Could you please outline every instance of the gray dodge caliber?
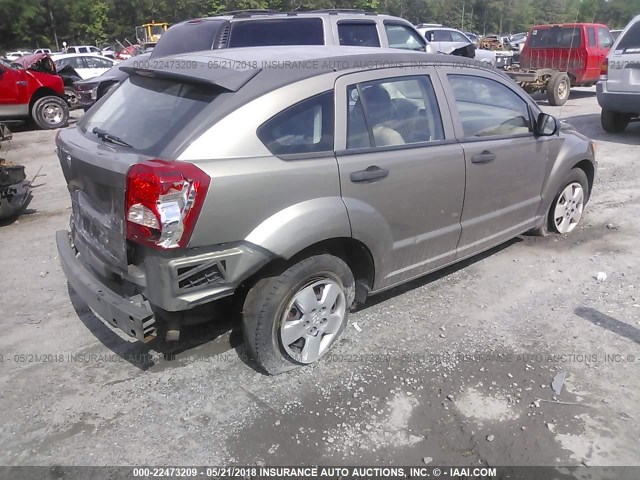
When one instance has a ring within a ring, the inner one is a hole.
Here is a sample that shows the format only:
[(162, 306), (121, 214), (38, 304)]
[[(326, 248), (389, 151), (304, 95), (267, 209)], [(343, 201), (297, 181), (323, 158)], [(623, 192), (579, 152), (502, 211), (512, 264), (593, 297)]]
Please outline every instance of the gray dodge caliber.
[(578, 225), (592, 188), (596, 167), (593, 142), (545, 113), (517, 85), (497, 71), (468, 65), (468, 59), (384, 49), (309, 46), (232, 49), (184, 54), (129, 70), (129, 79), (105, 97), (72, 128), (61, 130), (55, 143), (73, 204), (69, 231), (57, 231), (57, 249), (70, 286), (105, 322), (144, 342), (162, 332), (167, 341), (178, 340), (182, 324), (211, 317), (217, 301), (232, 296), (242, 307), (243, 330), (249, 350), (265, 371), (274, 374), (317, 361), (331, 349), (346, 326), (350, 309), (375, 294), (486, 250), (524, 232), (568, 234)]

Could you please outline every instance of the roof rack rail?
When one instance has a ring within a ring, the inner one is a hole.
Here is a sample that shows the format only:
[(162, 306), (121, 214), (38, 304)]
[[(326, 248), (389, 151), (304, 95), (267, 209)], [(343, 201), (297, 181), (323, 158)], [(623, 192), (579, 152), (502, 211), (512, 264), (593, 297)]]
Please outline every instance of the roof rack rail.
[(236, 17), (241, 16), (250, 16), (255, 14), (258, 15), (279, 14), (284, 13), (277, 10), (269, 9), (245, 9), (243, 10), (235, 10), (222, 12), (215, 15), (216, 16), (232, 16)]
[(377, 12), (366, 11), (361, 9), (332, 8), (328, 9), (321, 9), (311, 10), (306, 13), (327, 13), (331, 14), (348, 13), (355, 13), (369, 15), (378, 15)]

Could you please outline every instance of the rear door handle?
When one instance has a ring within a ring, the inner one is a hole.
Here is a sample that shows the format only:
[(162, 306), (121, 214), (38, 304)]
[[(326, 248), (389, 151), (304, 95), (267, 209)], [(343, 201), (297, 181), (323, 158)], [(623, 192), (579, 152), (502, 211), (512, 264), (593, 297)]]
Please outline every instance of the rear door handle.
[(363, 170), (350, 173), (350, 178), (352, 182), (356, 183), (361, 182), (365, 182), (383, 178), (388, 176), (389, 172), (387, 169), (383, 169), (377, 166), (370, 166)]
[(479, 154), (473, 155), (471, 159), (472, 163), (479, 164), (483, 164), (488, 163), (496, 159), (496, 154), (493, 153), (487, 150), (486, 150)]

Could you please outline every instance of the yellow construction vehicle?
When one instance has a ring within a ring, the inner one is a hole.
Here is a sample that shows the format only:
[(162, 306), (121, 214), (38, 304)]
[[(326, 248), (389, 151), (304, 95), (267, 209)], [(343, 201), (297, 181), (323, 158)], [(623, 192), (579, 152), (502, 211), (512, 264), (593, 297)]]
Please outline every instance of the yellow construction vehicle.
[(136, 27), (136, 36), (138, 43), (145, 48), (154, 46), (158, 41), (164, 32), (169, 28), (169, 24), (165, 22), (153, 22), (145, 24)]

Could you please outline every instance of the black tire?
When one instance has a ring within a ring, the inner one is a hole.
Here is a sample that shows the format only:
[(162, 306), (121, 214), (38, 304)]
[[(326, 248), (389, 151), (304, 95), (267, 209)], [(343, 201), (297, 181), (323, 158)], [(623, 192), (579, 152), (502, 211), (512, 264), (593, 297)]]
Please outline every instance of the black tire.
[(31, 117), (36, 125), (41, 129), (48, 130), (65, 127), (69, 119), (69, 108), (67, 104), (62, 98), (55, 96), (46, 96), (37, 100), (33, 105), (31, 109)]
[(551, 106), (561, 106), (565, 104), (569, 97), (570, 93), (570, 80), (567, 74), (563, 72), (557, 72), (552, 75), (547, 84), (547, 95), (548, 101)]
[(553, 216), (555, 206), (559, 197), (565, 188), (572, 183), (577, 182), (581, 185), (584, 193), (584, 205), (586, 206), (590, 197), (589, 182), (586, 174), (581, 168), (573, 168), (569, 173), (554, 198), (547, 215), (547, 227), (550, 233), (558, 234), (560, 233), (556, 227)]
[(328, 254), (321, 254), (306, 258), (289, 267), (284, 272), (261, 278), (248, 292), (243, 305), (243, 329), (245, 340), (253, 357), (266, 372), (273, 376), (304, 365), (286, 352), (279, 333), (285, 311), (296, 293), (306, 285), (317, 279), (327, 278), (340, 285), (346, 300), (346, 310), (339, 330), (324, 353), (332, 348), (348, 323), (349, 308), (354, 301), (355, 285), (353, 274), (345, 262), (339, 258)]
[(625, 130), (628, 125), (631, 117), (627, 114), (609, 111), (603, 109), (601, 112), (601, 123), (602, 127), (606, 132), (611, 133), (621, 133)]

